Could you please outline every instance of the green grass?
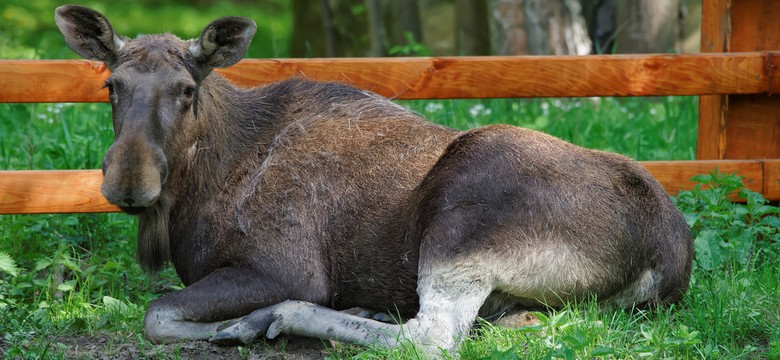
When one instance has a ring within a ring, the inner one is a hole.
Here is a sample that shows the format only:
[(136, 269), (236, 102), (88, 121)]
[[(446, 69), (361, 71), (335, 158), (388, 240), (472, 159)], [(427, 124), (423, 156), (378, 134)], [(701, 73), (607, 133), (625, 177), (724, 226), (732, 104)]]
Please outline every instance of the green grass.
[[(708, 174), (697, 179), (715, 188), (703, 191), (701, 187), (680, 194), (675, 201), (686, 217), (694, 232), (697, 256), (690, 288), (681, 303), (667, 308), (632, 312), (600, 309), (594, 300), (571, 304), (560, 310), (534, 314), (541, 320), (541, 325), (510, 330), (481, 321), (470, 338), (461, 345), (459, 354), (462, 359), (508, 359), (658, 358), (696, 359), (700, 358), (747, 359), (780, 359), (780, 276), (780, 249), (778, 227), (780, 209), (766, 204), (759, 194), (744, 190), (745, 204), (732, 203), (724, 195), (741, 187), (741, 180), (734, 175)], [(414, 349), (405, 348), (397, 351), (351, 348), (338, 355), (365, 358), (390, 358), (399, 359), (418, 358)], [(711, 255), (719, 252), (721, 261), (713, 264)]]
[(406, 106), (434, 121), (454, 128), (465, 129), (492, 123), (504, 123), (539, 130), (585, 147), (620, 153), (639, 160), (683, 160), (695, 158), (695, 152), (698, 106), (697, 97), (658, 97), (650, 98), (503, 99), (458, 100), (438, 101), (400, 101)]
[[(461, 345), (460, 356), (465, 359), (560, 358), (610, 357), (627, 358), (650, 356), (654, 358), (779, 358), (780, 350), (780, 269), (777, 207), (767, 205), (757, 193), (742, 192), (747, 201), (741, 204), (729, 202), (726, 195), (742, 185), (738, 177), (715, 174), (697, 178), (715, 188), (681, 193), (675, 200), (695, 233), (697, 257), (690, 291), (678, 306), (645, 312), (603, 311), (591, 300), (538, 315), (543, 321), (540, 327), (514, 330), (483, 323), (474, 330), (473, 337)], [(141, 338), (143, 311), (150, 300), (181, 286), (171, 268), (154, 278), (143, 273), (135, 262), (135, 220), (123, 214), (82, 214), (78, 215), (26, 215), (0, 216), (0, 253), (7, 254), (15, 269), (0, 265), (0, 295), (0, 347), (7, 358), (66, 357), (67, 346), (61, 344), (61, 337), (113, 335), (116, 348), (128, 341), (158, 358), (176, 358), (179, 350), (155, 347)], [(440, 123), (463, 129), (492, 122), (504, 122), (539, 129), (585, 146), (619, 152), (643, 159), (691, 159), (695, 142), (695, 103), (692, 98), (608, 99), (562, 99), (454, 101), (410, 101), (403, 104)], [(106, 104), (1, 104), (0, 109), (0, 129), (3, 135), (0, 164), (3, 169), (45, 169), (98, 168), (103, 153), (112, 139), (109, 108)], [(332, 351), (334, 357), (415, 359), (420, 356), (412, 346), (391, 351), (344, 345)], [(259, 351), (257, 345), (240, 350), (246, 357)]]
[[(537, 315), (543, 321), (539, 327), (512, 330), (481, 322), (459, 349), (463, 359), (566, 358), (780, 358), (780, 254), (778, 208), (767, 204), (756, 193), (744, 192), (745, 203), (731, 203), (726, 196), (740, 186), (738, 177), (715, 174), (697, 178), (715, 189), (697, 188), (674, 199), (694, 231), (696, 258), (690, 290), (681, 303), (673, 307), (642, 312), (606, 311), (589, 301)], [(135, 261), (136, 219), (122, 214), (0, 215), (0, 353), (5, 358), (69, 358), (69, 347), (61, 340), (89, 336), (102, 337), (104, 355), (121, 353), (129, 342), (140, 351), (139, 358), (184, 358), (184, 348), (153, 346), (143, 339), (142, 320), (147, 302), (182, 286), (171, 268), (153, 277), (142, 272)], [(444, 100), (399, 102), (436, 122), (461, 129), (492, 123), (508, 123), (540, 130), (583, 146), (621, 153), (640, 160), (691, 160), (695, 154), (697, 102), (693, 97), (649, 98)], [(0, 169), (99, 169), (102, 157), (113, 137), (108, 104), (0, 104)], [(240, 14), (252, 17), (260, 26), (249, 57), (285, 56), (290, 19), (287, 1), (249, 2), (203, 2), (203, 6), (174, 1), (142, 2), (85, 2), (113, 18), (118, 31), (128, 35), (169, 30), (184, 37), (194, 37), (207, 22), (218, 16)], [(74, 58), (53, 25), (52, 13), (55, 3), (49, 0), (7, 0), (0, 9), (0, 58)], [(417, 359), (421, 356), (411, 345), (390, 351), (347, 345), (332, 350), (332, 357)], [(234, 350), (241, 359), (259, 355), (264, 344)]]
[[(196, 38), (207, 24), (219, 17), (240, 15), (252, 18), (258, 25), (256, 34), (248, 52), (249, 57), (284, 57), (288, 52), (288, 40), (290, 36), (292, 16), (289, 1), (281, 0), (265, 0), (260, 2), (244, 1), (206, 1), (144, 0), (131, 2), (112, 0), (105, 1), (85, 0), (76, 3), (99, 10), (110, 19), (116, 32), (124, 36), (133, 37), (142, 34), (165, 32), (174, 33), (184, 39)], [(67, 46), (54, 24), (54, 9), (58, 6), (69, 2), (50, 0), (4, 0), (0, 8), (0, 59), (39, 59), (78, 58)]]
[(91, 103), (89, 104), (0, 104), (0, 132), (3, 140), (0, 144), (0, 169), (91, 169), (100, 168), (103, 155), (114, 137), (110, 119), (111, 113), (110, 105), (101, 103)]

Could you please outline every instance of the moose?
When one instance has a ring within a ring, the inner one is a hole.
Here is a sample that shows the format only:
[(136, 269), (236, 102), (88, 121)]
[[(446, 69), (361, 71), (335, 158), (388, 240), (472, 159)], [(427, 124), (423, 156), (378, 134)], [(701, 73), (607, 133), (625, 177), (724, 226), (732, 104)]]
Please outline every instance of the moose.
[[(142, 268), (154, 272), (171, 263), (186, 287), (150, 302), (144, 321), (145, 336), (157, 343), (199, 339), (218, 344), (239, 344), (286, 334), (389, 347), (408, 341), (433, 354), (456, 349), (478, 316), (487, 318), (530, 308), (557, 307), (578, 299), (595, 298), (603, 307), (628, 309), (669, 305), (680, 300), (688, 288), (692, 261), (692, 240), (686, 222), (657, 181), (639, 163), (620, 155), (582, 148), (543, 133), (507, 125), (493, 125), (461, 132), (437, 125), (379, 95), (337, 83), (292, 79), (250, 89), (238, 88), (211, 69), (231, 66), (244, 57), (257, 25), (245, 17), (223, 17), (208, 24), (197, 39), (184, 41), (171, 34), (145, 35), (132, 39), (116, 34), (105, 15), (85, 7), (70, 5), (56, 8), (55, 21), (70, 48), (84, 58), (103, 62), (112, 73), (105, 83), (110, 98), (115, 139), (104, 156), (102, 193), (110, 203), (139, 218), (137, 257)], [(407, 321), (381, 321), (349, 309), (362, 309), (396, 314)]]

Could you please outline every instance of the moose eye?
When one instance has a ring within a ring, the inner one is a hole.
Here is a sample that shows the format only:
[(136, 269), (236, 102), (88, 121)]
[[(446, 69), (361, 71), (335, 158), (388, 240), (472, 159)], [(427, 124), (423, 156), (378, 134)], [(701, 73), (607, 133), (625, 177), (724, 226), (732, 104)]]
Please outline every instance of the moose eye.
[(109, 94), (109, 96), (112, 96), (114, 93), (114, 87), (112, 83), (108, 82), (106, 82), (103, 87), (104, 88), (108, 90)]
[(187, 98), (191, 98), (195, 95), (196, 91), (196, 87), (194, 86), (185, 86), (183, 90), (182, 95)]

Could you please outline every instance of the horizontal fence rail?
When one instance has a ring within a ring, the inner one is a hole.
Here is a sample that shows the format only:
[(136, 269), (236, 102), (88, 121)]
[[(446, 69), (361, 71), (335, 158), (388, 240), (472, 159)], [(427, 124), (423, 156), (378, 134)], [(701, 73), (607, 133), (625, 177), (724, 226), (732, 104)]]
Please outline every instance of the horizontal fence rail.
[[(396, 99), (498, 98), (541, 97), (636, 96), (762, 94), (780, 93), (780, 52), (750, 52), (746, 53), (718, 53), (687, 55), (631, 55), (484, 57), (314, 59), (247, 59), (232, 67), (216, 70), (239, 86), (249, 87), (295, 77), (342, 82)], [(119, 210), (100, 195), (102, 175), (99, 170), (30, 170), (24, 171), (0, 171), (0, 214), (75, 213), (114, 212)], [(82, 60), (0, 60), (0, 103), (48, 102), (107, 102), (107, 91), (101, 87), (110, 73), (102, 63)], [(693, 188), (692, 176), (717, 169), (724, 173), (738, 173), (745, 178), (746, 186), (772, 200), (780, 200), (780, 160), (714, 160), (710, 161), (651, 161), (642, 163), (661, 183), (670, 194)]]
[[(770, 94), (780, 92), (780, 52), (751, 52), (747, 53), (625, 55), (457, 57), (304, 59), (246, 59), (231, 67), (216, 70), (239, 86), (250, 87), (293, 77), (342, 82), (395, 99), (502, 98), (537, 97), (646, 96), (677, 95)], [(102, 63), (83, 60), (0, 60), (0, 102), (107, 102), (107, 91), (101, 88), (110, 72)]]
[[(118, 208), (108, 203), (101, 193), (102, 174), (100, 170), (30, 170), (26, 171), (0, 171), (0, 214), (78, 213), (117, 212)], [(780, 199), (780, 185), (776, 182), (780, 175), (780, 160), (716, 160), (714, 161), (648, 161), (640, 163), (664, 186), (668, 193), (675, 195), (681, 190), (693, 188), (695, 183), (689, 179), (693, 176), (717, 170), (723, 173), (739, 172), (748, 188), (754, 191), (762, 192), (769, 198)]]

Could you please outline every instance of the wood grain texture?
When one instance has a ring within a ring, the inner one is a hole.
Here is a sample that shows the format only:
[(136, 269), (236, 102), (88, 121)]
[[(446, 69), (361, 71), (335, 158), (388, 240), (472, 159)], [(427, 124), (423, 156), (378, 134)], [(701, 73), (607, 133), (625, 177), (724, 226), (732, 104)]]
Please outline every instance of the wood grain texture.
[(0, 60), (0, 102), (6, 103), (15, 102), (21, 103), (32, 102), (108, 102), (108, 91), (102, 88), (110, 72), (102, 63), (82, 60)]
[[(722, 158), (732, 159), (780, 158), (780, 96), (754, 95), (730, 95), (726, 106), (725, 127), (725, 147)], [(730, 32), (728, 42), (728, 51), (756, 51), (780, 49), (780, 2), (773, 0), (732, 0), (729, 5)], [(774, 83), (780, 82), (780, 65), (773, 59), (769, 59), (764, 70), (764, 76)]]
[(33, 170), (29, 171), (0, 171), (0, 214), (74, 213), (112, 212), (119, 211), (117, 207), (110, 205), (100, 192), (100, 187), (103, 180), (101, 170), (60, 170), (56, 171)]
[[(119, 209), (109, 204), (99, 191), (102, 178), (101, 170), (54, 170), (50, 171), (0, 171), (0, 214), (74, 213), (115, 212)], [(759, 192), (764, 191), (767, 198), (780, 201), (780, 160), (765, 161), (753, 160), (725, 160), (723, 161), (650, 161), (641, 163), (665, 188), (669, 194), (675, 195), (681, 190), (692, 189), (695, 184), (689, 179), (693, 176), (717, 169), (724, 173), (736, 173), (746, 177), (745, 181), (748, 188)], [(772, 183), (764, 183), (766, 170)]]
[[(342, 82), (376, 92), (389, 98), (408, 99), (552, 97), (692, 95), (713, 94), (762, 94), (780, 92), (780, 81), (773, 81), (765, 75), (767, 69), (780, 65), (780, 52), (755, 52), (751, 53), (681, 55), (632, 55), (476, 57), (303, 59), (245, 59), (235, 66), (216, 70), (239, 86), (248, 87), (295, 77)], [(107, 93), (102, 87), (110, 72), (101, 63), (82, 60), (0, 60), (0, 102), (90, 102), (107, 101)]]
[(724, 158), (726, 146), (726, 120), (728, 100), (728, 95), (703, 95), (699, 97), (699, 106), (697, 136), (696, 159), (701, 160), (718, 160)]
[(766, 198), (776, 200), (780, 199), (780, 159), (775, 159), (771, 160), (766, 160), (763, 162), (764, 166), (764, 180), (763, 193)]
[(689, 190), (693, 188), (696, 183), (690, 180), (693, 176), (715, 171), (716, 169), (720, 172), (726, 174), (736, 173), (738, 175), (745, 177), (744, 182), (746, 187), (757, 192), (762, 192), (764, 187), (763, 161), (759, 160), (715, 160), (711, 161), (646, 161), (641, 163), (661, 184), (669, 194), (673, 195), (682, 190)]
[[(699, 113), (697, 147), (697, 160), (712, 160), (723, 159), (726, 145), (726, 119), (728, 99), (728, 95), (704, 95), (699, 97)], [(701, 47), (701, 53), (712, 53), (729, 52), (729, 42), (731, 31), (731, 14), (730, 10), (731, 0), (711, 0), (702, 2)]]
[(750, 95), (741, 95), (739, 96), (729, 96), (728, 111), (726, 122), (726, 144), (723, 159), (757, 159), (780, 158), (780, 96)]
[(730, 0), (728, 7), (731, 22), (730, 27), (730, 38), (727, 52), (735, 52), (765, 50), (777, 50), (780, 43), (780, 24), (778, 20), (780, 16), (780, 3), (776, 0)]

